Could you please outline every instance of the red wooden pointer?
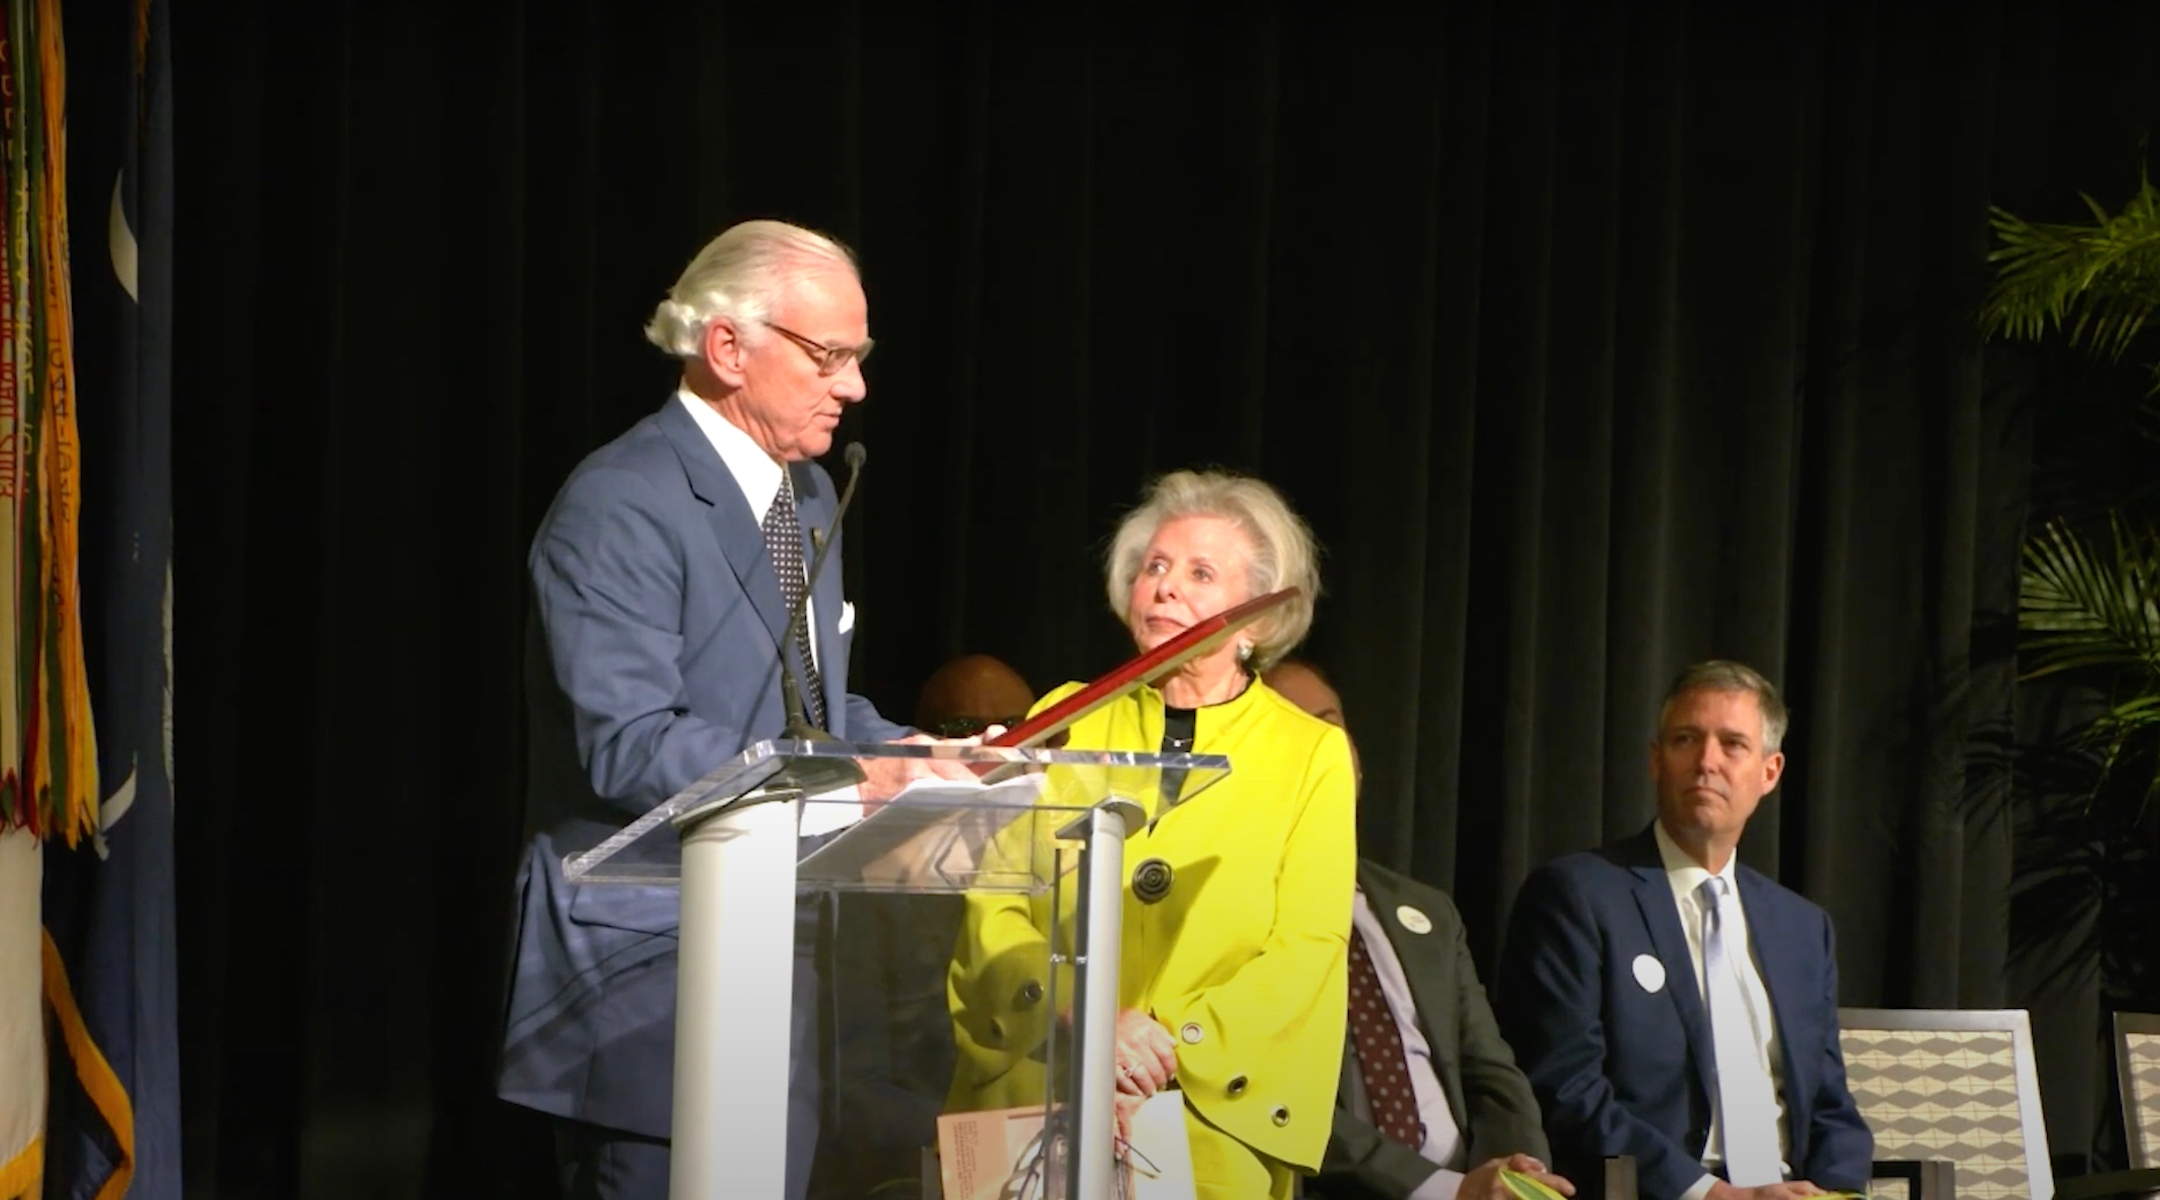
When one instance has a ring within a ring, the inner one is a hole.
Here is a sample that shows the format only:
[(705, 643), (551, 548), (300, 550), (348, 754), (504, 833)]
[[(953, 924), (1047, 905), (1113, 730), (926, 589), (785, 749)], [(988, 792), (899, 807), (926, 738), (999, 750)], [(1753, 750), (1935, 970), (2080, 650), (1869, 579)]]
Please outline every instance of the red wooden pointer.
[(1215, 649), (1246, 625), (1301, 594), (1293, 587), (1263, 595), (1195, 623), (1181, 633), (1093, 681), (1061, 701), (982, 744), (989, 746), (1026, 748), (1043, 743), (1092, 712), (1123, 697), (1145, 683)]

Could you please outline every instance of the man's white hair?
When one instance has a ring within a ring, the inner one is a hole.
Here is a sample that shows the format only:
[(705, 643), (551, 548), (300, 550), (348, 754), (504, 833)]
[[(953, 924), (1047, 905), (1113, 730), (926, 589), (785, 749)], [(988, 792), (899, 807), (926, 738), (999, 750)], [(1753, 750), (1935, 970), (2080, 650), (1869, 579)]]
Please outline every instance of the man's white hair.
[(795, 280), (808, 273), (837, 266), (856, 274), (856, 261), (852, 252), (835, 238), (780, 221), (754, 220), (735, 224), (707, 243), (687, 266), (644, 328), (647, 339), (670, 355), (688, 360), (702, 357), (705, 331), (712, 320), (724, 316), (740, 327), (766, 321), (778, 296)]

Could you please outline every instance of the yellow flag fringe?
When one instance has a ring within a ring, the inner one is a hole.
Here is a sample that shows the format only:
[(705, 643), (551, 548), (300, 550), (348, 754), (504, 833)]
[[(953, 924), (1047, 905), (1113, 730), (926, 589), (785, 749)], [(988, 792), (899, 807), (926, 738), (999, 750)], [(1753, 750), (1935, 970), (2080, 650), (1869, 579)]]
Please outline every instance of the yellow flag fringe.
[(51, 619), (46, 645), (55, 671), (47, 694), (55, 710), (50, 727), (54, 763), (34, 781), (58, 829), (70, 847), (98, 827), (96, 757), (84, 651), (79, 573), (79, 539), (81, 454), (76, 412), (66, 179), (65, 62), (59, 0), (38, 0), (44, 162), (41, 233), (45, 250), (45, 381), (47, 390), (39, 466), (46, 491), (44, 599)]
[(10, 0), (0, 59), (0, 112), (4, 112), (7, 218), (0, 236), (0, 386), (0, 827), (21, 826), (73, 846), (97, 828), (98, 783), (84, 651), (79, 575), (80, 449), (75, 402), (66, 179), (65, 58), (58, 0)]

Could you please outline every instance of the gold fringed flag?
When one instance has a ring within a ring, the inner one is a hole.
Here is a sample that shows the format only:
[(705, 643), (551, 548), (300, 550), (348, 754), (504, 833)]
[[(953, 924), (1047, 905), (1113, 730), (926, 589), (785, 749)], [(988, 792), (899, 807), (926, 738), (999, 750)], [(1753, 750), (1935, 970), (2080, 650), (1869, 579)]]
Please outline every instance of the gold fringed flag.
[(65, 69), (57, 0), (9, 0), (6, 39), (0, 54), (0, 106), (5, 108), (5, 177), (9, 211), (4, 232), (5, 279), (0, 281), (0, 681), (0, 733), (0, 823), (73, 844), (96, 828), (96, 759), (84, 660), (77, 563), (81, 478), (75, 406), (66, 187)]
[(0, 225), (0, 1198), (36, 1195), (44, 1172), (47, 1088), (43, 964), (41, 921), (41, 839), (73, 845), (97, 831), (97, 784), (77, 569), (81, 474), (74, 387), (66, 180), (65, 73), (58, 0), (6, 0), (4, 28), (0, 28), (0, 170), (8, 209)]

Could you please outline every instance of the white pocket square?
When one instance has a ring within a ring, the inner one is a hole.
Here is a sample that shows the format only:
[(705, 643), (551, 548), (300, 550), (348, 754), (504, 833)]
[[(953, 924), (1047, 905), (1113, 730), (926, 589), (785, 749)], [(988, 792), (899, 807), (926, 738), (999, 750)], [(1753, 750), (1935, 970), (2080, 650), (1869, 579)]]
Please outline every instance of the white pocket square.
[(855, 606), (850, 602), (844, 601), (837, 622), (837, 632), (841, 634), (847, 634), (852, 631), (855, 621)]

